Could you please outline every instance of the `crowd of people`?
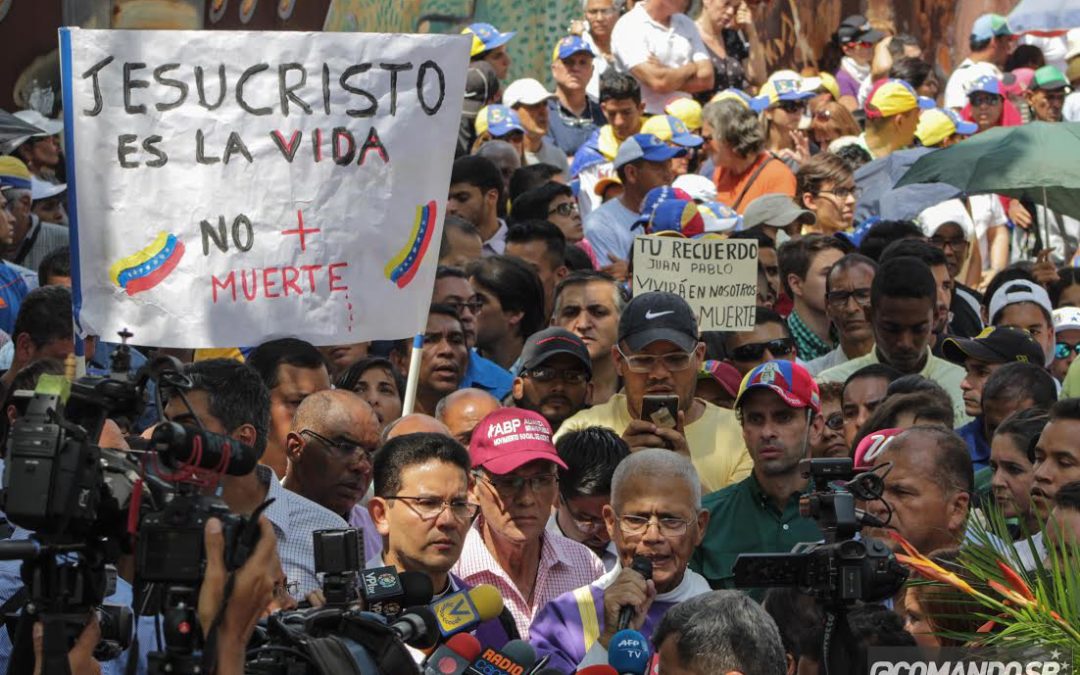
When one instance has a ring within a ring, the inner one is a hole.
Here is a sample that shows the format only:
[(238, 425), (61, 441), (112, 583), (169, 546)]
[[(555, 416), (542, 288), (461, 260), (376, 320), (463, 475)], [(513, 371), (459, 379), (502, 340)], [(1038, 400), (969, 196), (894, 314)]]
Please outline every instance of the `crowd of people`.
[[(865, 203), (862, 167), (912, 147), (947, 148), (995, 127), (1080, 120), (1080, 36), (1015, 36), (1003, 16), (983, 14), (970, 29), (970, 55), (949, 74), (927, 58), (936, 47), (854, 15), (841, 21), (814, 71), (767, 70), (752, 13), (744, 0), (582, 0), (580, 19), (550, 49), (550, 73), (509, 81), (511, 27), (471, 24), (471, 61), (412, 410), (403, 409), (412, 338), (320, 347), (292, 338), (216, 350), (134, 349), (133, 368), (160, 352), (180, 358), (193, 385), (129, 428), (107, 427), (110, 446), (151, 431), (158, 418), (201, 426), (253, 447), (262, 459), (249, 475), (223, 477), (220, 494), (232, 512), (263, 515), (264, 537), (278, 549), (253, 556), (220, 645), (237, 646), (265, 610), (321, 602), (311, 534), (317, 529), (359, 528), (368, 565), (427, 574), (438, 597), (481, 584), (493, 585), (505, 601), (503, 615), (476, 628), (485, 647), (525, 639), (560, 673), (605, 662), (624, 607), (633, 607), (630, 625), (652, 639), (662, 673), (812, 673), (822, 669), (822, 609), (795, 589), (735, 589), (733, 565), (741, 553), (779, 553), (822, 538), (821, 525), (799, 511), (808, 486), (803, 459), (851, 457), (857, 469), (888, 463), (883, 499), (865, 506), (884, 525), (863, 531), (895, 548), (894, 532), (937, 561), (953, 561), (971, 538), (971, 524), (1000, 511), (1009, 527), (993, 534), (1031, 565), (1080, 541), (1080, 278), (1073, 265), (1080, 221), (1024, 200), (978, 193), (931, 204), (911, 220), (890, 220)], [(21, 413), (13, 395), (61, 371), (74, 343), (61, 124), (31, 110), (15, 114), (38, 131), (0, 147), (0, 361), (5, 433)], [(642, 236), (746, 239), (757, 244), (756, 306), (751, 331), (702, 331), (687, 300), (667, 292), (634, 293), (633, 243)], [(895, 599), (854, 605), (847, 618), (858, 646), (950, 645), (980, 617), (959, 618), (914, 579)], [(118, 346), (105, 336), (86, 339), (88, 372), (104, 375)], [(121, 673), (123, 660), (93, 663), (82, 639), (72, 651), (72, 665)], [(0, 563), (0, 603), (23, 586), (16, 563)], [(158, 642), (153, 623), (138, 623), (142, 652)], [(131, 600), (130, 566), (121, 564), (116, 594)], [(220, 553), (220, 527), (210, 527), (206, 550)], [(207, 584), (221, 584), (220, 560), (210, 560)], [(630, 564), (639, 555), (652, 562), (650, 579)], [(31, 534), (8, 525), (11, 539)], [(0, 632), (0, 656), (11, 649)]]

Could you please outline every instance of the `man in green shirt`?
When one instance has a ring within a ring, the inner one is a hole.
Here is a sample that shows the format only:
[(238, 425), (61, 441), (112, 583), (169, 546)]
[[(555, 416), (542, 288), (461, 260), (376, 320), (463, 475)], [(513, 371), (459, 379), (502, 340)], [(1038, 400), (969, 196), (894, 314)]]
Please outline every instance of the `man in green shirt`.
[(753, 463), (752, 473), (746, 479), (706, 496), (702, 506), (711, 513), (704, 539), (691, 560), (691, 566), (706, 578), (714, 588), (733, 588), (733, 564), (740, 553), (788, 553), (797, 543), (821, 541), (823, 535), (815, 522), (799, 515), (799, 498), (809, 484), (799, 467), (799, 461), (810, 457), (810, 437), (821, 432), (822, 424), (818, 386), (802, 365), (787, 361), (769, 361), (753, 369), (744, 381), (735, 403), (745, 443)]

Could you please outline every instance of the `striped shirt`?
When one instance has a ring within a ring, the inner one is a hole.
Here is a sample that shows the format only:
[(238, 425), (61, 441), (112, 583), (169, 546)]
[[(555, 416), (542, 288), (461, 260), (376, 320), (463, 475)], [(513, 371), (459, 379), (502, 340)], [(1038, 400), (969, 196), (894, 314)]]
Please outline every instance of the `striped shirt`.
[(588, 548), (561, 535), (545, 532), (542, 536), (539, 566), (531, 600), (524, 597), (511, 578), (484, 544), (480, 530), (483, 520), (481, 516), (467, 534), (461, 556), (451, 571), (469, 585), (488, 584), (495, 586), (503, 597), (505, 605), (510, 611), (522, 639), (527, 640), (529, 628), (535, 616), (547, 603), (563, 594), (591, 583), (604, 574), (603, 564)]
[(279, 557), (289, 585), (290, 595), (301, 601), (308, 593), (320, 587), (314, 565), (313, 531), (325, 529), (341, 529), (349, 527), (344, 519), (312, 501), (283, 487), (270, 467), (259, 464), (256, 469), (259, 482), (268, 486), (267, 499), (275, 499), (264, 512), (275, 532)]
[(26, 235), (17, 249), (11, 262), (31, 270), (37, 270), (40, 263), (47, 255), (62, 247), (69, 246), (70, 240), (70, 234), (68, 228), (61, 225), (41, 221), (38, 216), (31, 214), (31, 225)]

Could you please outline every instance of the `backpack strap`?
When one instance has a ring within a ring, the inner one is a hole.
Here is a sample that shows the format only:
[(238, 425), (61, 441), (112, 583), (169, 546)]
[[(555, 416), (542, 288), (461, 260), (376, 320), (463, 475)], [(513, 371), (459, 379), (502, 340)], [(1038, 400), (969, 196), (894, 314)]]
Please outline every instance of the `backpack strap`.
[(732, 206), (732, 209), (737, 211), (750, 188), (754, 183), (768, 164), (775, 159), (775, 156), (770, 152), (766, 160), (759, 165), (750, 176), (749, 180), (744, 187), (736, 200)]

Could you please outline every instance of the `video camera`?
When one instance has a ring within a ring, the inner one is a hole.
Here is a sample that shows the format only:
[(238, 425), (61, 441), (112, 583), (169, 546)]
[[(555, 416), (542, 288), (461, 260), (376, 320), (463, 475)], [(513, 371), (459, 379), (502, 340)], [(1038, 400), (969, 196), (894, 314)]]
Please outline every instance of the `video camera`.
[(907, 579), (908, 573), (882, 541), (868, 537), (855, 538), (863, 526), (882, 527), (885, 523), (856, 507), (856, 501), (874, 501), (883, 498), (884, 478), (873, 470), (855, 474), (851, 458), (804, 459), (800, 465), (813, 484), (813, 490), (800, 499), (800, 515), (816, 520), (823, 533), (825, 541), (798, 545), (791, 553), (761, 553), (739, 554), (734, 567), (735, 586), (742, 588), (794, 587), (827, 603), (852, 603), (856, 601), (881, 601), (894, 595)]
[[(67, 652), (82, 631), (92, 610), (98, 613), (104, 640), (115, 654), (127, 647), (131, 639), (132, 613), (98, 608), (110, 591), (106, 566), (125, 554), (136, 554), (136, 606), (164, 608), (166, 619), (165, 637), (177, 636), (160, 661), (174, 674), (192, 671), (186, 664), (202, 641), (195, 611), (205, 558), (203, 528), (208, 517), (220, 518), (226, 537), (227, 566), (232, 570), (242, 565), (259, 534), (256, 522), (230, 513), (219, 497), (201, 495), (202, 489), (225, 474), (244, 474), (253, 469), (258, 458), (252, 449), (204, 430), (166, 422), (154, 430), (147, 452), (123, 452), (98, 446), (107, 419), (126, 425), (141, 416), (151, 381), (158, 411), (163, 410), (162, 390), (172, 391), (183, 397), (192, 384), (173, 357), (158, 357), (132, 376), (126, 330), (105, 377), (85, 377), (71, 382), (60, 376), (42, 375), (33, 394), (19, 394), (25, 401), (24, 413), (10, 427), (1, 504), (10, 522), (33, 532), (29, 540), (0, 542), (0, 559), (21, 559), (25, 601), (14, 624), (10, 673), (30, 672), (34, 663), (29, 631), (36, 620), (44, 624), (44, 673), (68, 673)], [(187, 620), (196, 630), (169, 630)]]

